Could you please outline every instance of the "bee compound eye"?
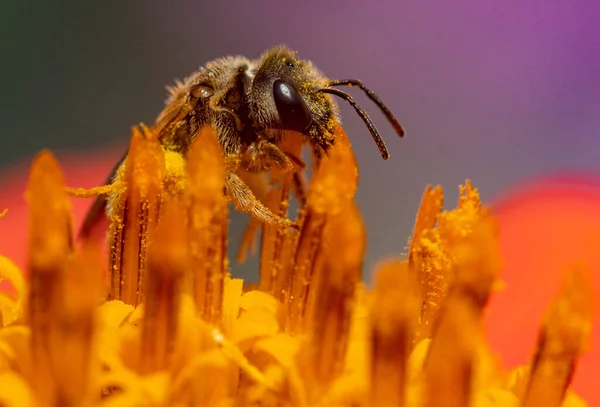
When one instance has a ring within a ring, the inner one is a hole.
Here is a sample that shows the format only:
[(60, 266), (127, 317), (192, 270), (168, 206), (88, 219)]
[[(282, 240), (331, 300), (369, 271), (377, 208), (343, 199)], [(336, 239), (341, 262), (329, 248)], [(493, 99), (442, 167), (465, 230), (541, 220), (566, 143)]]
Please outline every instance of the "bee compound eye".
[(213, 88), (207, 85), (197, 85), (192, 89), (190, 93), (192, 97), (197, 99), (200, 98), (206, 98), (212, 96), (214, 92)]
[(311, 116), (309, 110), (300, 94), (288, 83), (280, 79), (276, 79), (273, 85), (273, 94), (275, 103), (281, 122), (286, 129), (302, 132), (307, 129), (311, 122)]

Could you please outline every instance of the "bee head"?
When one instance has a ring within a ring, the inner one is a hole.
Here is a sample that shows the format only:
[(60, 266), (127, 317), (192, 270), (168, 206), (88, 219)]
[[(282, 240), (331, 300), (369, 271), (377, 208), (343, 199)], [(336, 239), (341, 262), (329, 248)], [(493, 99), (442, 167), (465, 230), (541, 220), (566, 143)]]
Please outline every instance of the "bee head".
[(333, 135), (335, 128), (340, 122), (337, 106), (331, 96), (337, 96), (347, 101), (364, 121), (375, 141), (384, 159), (388, 158), (389, 154), (383, 140), (368, 114), (359, 106), (350, 95), (332, 87), (334, 86), (347, 85), (360, 87), (367, 95), (383, 112), (398, 134), (402, 137), (405, 131), (392, 113), (374, 93), (357, 80), (329, 80), (309, 61), (298, 59), (295, 53), (286, 47), (276, 47), (265, 52), (255, 64), (255, 73), (251, 89), (247, 96), (251, 120), (258, 129), (292, 130), (307, 136), (313, 145), (326, 151), (333, 142)]
[(298, 59), (295, 53), (285, 47), (279, 47), (266, 51), (256, 63), (256, 71), (249, 97), (250, 117), (257, 127), (265, 129), (286, 130), (292, 130), (307, 136), (313, 144), (318, 145), (326, 150), (333, 140), (333, 131), (339, 120), (337, 113), (337, 107), (330, 97), (318, 91), (326, 82), (323, 76), (313, 64), (309, 61)]

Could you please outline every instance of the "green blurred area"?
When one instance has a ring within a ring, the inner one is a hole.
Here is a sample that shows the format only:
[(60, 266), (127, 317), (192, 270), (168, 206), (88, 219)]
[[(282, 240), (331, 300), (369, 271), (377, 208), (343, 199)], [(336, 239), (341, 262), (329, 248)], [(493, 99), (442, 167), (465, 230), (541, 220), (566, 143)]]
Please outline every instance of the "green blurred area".
[(150, 77), (154, 77), (159, 43), (156, 32), (139, 14), (134, 2), (86, 4), (82, 2), (30, 2), (5, 1), (0, 8), (0, 37), (3, 61), (0, 68), (4, 95), (0, 109), (2, 117), (0, 165), (6, 165), (23, 159), (46, 147), (56, 150), (74, 150), (103, 147), (116, 143), (125, 145), (131, 125), (143, 120), (150, 121), (162, 105), (163, 86), (159, 83), (153, 88), (145, 87)]

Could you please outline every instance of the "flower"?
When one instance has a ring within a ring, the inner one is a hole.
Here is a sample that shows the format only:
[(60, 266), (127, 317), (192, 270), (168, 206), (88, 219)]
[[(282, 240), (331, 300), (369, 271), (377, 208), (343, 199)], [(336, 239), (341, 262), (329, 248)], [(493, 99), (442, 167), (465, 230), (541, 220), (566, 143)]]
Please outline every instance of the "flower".
[[(491, 292), (499, 286), (498, 275), (502, 267), (496, 219), (480, 202), (477, 190), (468, 182), (462, 188), (457, 209), (442, 212), (443, 192), (440, 187), (425, 189), (407, 259), (391, 259), (378, 266), (374, 288), (364, 287), (361, 277), (366, 235), (360, 213), (353, 199), (359, 172), (348, 140), (340, 127), (332, 151), (318, 163), (310, 184), (307, 203), (300, 210), (296, 229), (262, 224), (259, 286), (249, 287), (229, 274), (226, 255), (228, 207), (223, 193), (226, 164), (213, 129), (204, 128), (186, 157), (164, 149), (149, 128), (134, 129), (126, 166), (119, 171), (111, 189), (108, 268), (110, 272), (106, 282), (100, 245), (91, 239), (78, 245), (72, 240), (71, 206), (61, 168), (49, 152), (40, 153), (32, 165), (27, 196), (30, 210), (28, 284), (11, 260), (0, 258), (0, 273), (14, 285), (15, 293), (0, 296), (0, 406), (69, 405), (172, 406), (188, 405), (335, 406), (432, 406), (463, 405), (488, 406), (580, 406), (586, 404), (568, 389), (575, 364), (586, 347), (593, 314), (591, 286), (587, 269), (579, 264), (568, 270), (563, 287), (547, 312), (531, 364), (505, 372), (483, 338), (484, 310)], [(274, 171), (267, 201), (270, 211), (287, 217), (291, 175)], [(252, 220), (245, 244), (250, 245), (258, 225)]]
[[(596, 293), (600, 290), (600, 253), (594, 248), (597, 244), (597, 231), (600, 226), (600, 180), (594, 176), (582, 174), (558, 174), (527, 182), (508, 191), (493, 206), (494, 215), (501, 226), (500, 245), (505, 265), (501, 276), (508, 288), (495, 294), (491, 299), (486, 321), (486, 330), (491, 346), (500, 355), (505, 366), (513, 366), (526, 358), (535, 346), (537, 325), (543, 316), (545, 306), (560, 287), (564, 268), (576, 261), (583, 261), (590, 266)], [(578, 364), (572, 387), (592, 405), (600, 404), (600, 395), (597, 391), (596, 378), (600, 361), (600, 334), (596, 319), (589, 349)]]

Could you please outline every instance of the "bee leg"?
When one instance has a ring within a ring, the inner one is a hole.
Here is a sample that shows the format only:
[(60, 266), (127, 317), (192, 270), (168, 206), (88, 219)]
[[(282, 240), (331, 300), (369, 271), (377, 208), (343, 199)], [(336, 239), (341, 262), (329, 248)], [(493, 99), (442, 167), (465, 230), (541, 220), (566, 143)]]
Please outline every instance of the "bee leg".
[[(247, 254), (253, 255), (256, 251), (258, 243), (258, 234), (262, 225), (262, 223), (256, 217), (250, 216), (248, 222), (240, 243), (237, 254), (237, 261), (240, 263), (246, 262)], [(267, 202), (268, 183), (264, 173), (251, 172), (247, 171), (239, 171), (237, 173), (243, 181), (254, 193), (257, 199), (262, 202)]]
[(240, 166), (242, 162), (242, 159), (240, 155), (236, 154), (229, 154), (224, 156), (224, 161), (225, 173), (233, 172), (237, 171)]
[(243, 165), (246, 165), (247, 171), (256, 172), (267, 171), (272, 163), (275, 167), (281, 171), (293, 173), (293, 180), (292, 187), (295, 195), (299, 203), (303, 206), (306, 202), (306, 182), (304, 176), (301, 172), (306, 169), (306, 165), (303, 160), (292, 154), (286, 153), (274, 144), (266, 141), (261, 141), (248, 147), (248, 149), (242, 161)]
[(303, 173), (299, 172), (294, 172), (292, 180), (292, 188), (295, 196), (298, 201), (303, 208), (306, 203), (307, 197), (306, 193), (307, 189), (306, 185), (307, 183)]
[(242, 180), (236, 173), (228, 173), (226, 176), (226, 193), (238, 211), (249, 213), (254, 217), (262, 222), (270, 224), (276, 224), (287, 227), (296, 227), (291, 220), (277, 216), (257, 198), (252, 191)]
[(276, 168), (286, 172), (294, 172), (302, 169), (301, 165), (297, 165), (293, 159), (289, 155), (285, 153), (277, 146), (270, 142), (262, 140), (256, 143), (251, 144), (247, 149), (243, 159), (243, 164), (248, 171), (257, 172), (267, 171), (273, 166)]
[[(108, 202), (108, 195), (99, 195), (92, 204), (86, 215), (78, 233), (78, 238), (84, 240), (93, 237), (101, 238), (105, 234), (109, 223), (106, 214), (106, 209)], [(119, 170), (125, 162), (128, 154), (127, 150), (123, 155), (111, 171), (104, 183), (106, 185), (113, 183)]]
[(307, 166), (305, 162), (300, 158), (299, 158), (294, 155), (287, 153), (285, 153), (288, 158), (293, 162), (296, 168), (296, 172), (302, 171), (306, 170)]

